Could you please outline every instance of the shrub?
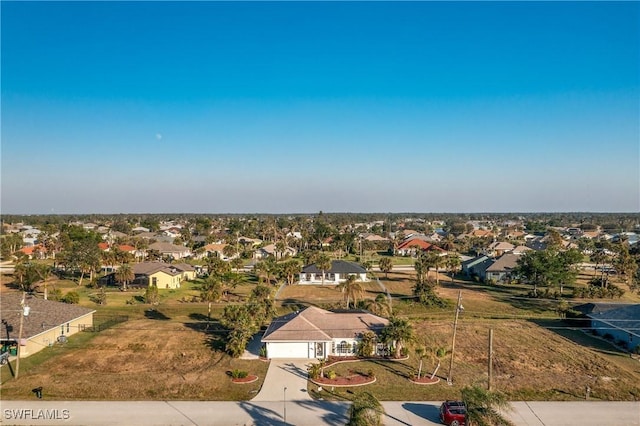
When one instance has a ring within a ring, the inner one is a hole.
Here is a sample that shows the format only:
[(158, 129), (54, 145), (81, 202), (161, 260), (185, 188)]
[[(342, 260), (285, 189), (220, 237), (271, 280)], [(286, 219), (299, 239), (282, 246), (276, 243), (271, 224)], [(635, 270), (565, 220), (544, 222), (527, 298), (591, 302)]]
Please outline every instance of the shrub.
[(239, 379), (245, 378), (248, 376), (248, 372), (243, 370), (234, 369), (231, 373), (232, 378)]
[(80, 299), (80, 297), (78, 293), (74, 291), (71, 291), (62, 297), (60, 300), (65, 303), (72, 304), (78, 304)]
[(336, 372), (333, 370), (331, 370), (326, 373), (326, 377), (331, 380), (335, 379), (337, 376)]
[(56, 301), (60, 301), (62, 297), (62, 293), (61, 290), (56, 288), (50, 291), (48, 291), (47, 298), (49, 300)]

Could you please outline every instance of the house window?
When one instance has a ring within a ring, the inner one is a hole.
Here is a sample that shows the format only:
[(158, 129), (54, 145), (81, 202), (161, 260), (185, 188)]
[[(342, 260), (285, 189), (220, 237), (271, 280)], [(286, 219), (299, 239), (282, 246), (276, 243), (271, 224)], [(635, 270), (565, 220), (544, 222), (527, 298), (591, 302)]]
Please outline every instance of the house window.
[(338, 348), (338, 354), (342, 355), (348, 353), (350, 349), (350, 345), (345, 341), (343, 341), (339, 343)]
[(69, 333), (70, 329), (70, 323), (67, 323), (66, 326), (66, 332)]
[(61, 325), (61, 334), (64, 335), (64, 325), (65, 324)]
[(157, 286), (157, 279), (156, 277), (152, 277), (152, 284), (153, 286)]

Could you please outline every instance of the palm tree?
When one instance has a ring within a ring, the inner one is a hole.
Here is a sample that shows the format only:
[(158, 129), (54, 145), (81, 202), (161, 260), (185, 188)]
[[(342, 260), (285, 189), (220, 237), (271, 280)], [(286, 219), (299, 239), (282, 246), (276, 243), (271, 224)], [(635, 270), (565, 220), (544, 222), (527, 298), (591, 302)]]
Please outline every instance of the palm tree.
[(129, 264), (123, 264), (115, 273), (116, 280), (124, 285), (122, 290), (127, 291), (129, 282), (135, 280), (135, 274), (133, 270)]
[(389, 320), (389, 324), (382, 329), (381, 336), (382, 340), (390, 346), (395, 348), (394, 356), (397, 358), (401, 357), (402, 348), (413, 340), (414, 336), (411, 324), (405, 319), (394, 317)]
[(282, 273), (286, 279), (287, 285), (293, 285), (301, 271), (301, 265), (295, 260), (289, 260), (282, 265)]
[(323, 253), (321, 253), (317, 258), (315, 263), (316, 267), (322, 271), (322, 285), (324, 285), (325, 279), (325, 273), (326, 271), (331, 269), (332, 264), (331, 260), (328, 256)]
[(391, 315), (391, 309), (387, 297), (383, 294), (378, 294), (375, 299), (369, 299), (366, 304), (365, 308), (372, 313), (377, 315), (385, 317)]
[(434, 267), (436, 276), (436, 285), (439, 285), (439, 269), (445, 264), (444, 259), (438, 252), (434, 251), (428, 251), (426, 255), (426, 260), (428, 267)]
[(364, 291), (364, 288), (361, 282), (357, 280), (356, 275), (349, 275), (347, 279), (338, 285), (337, 288), (343, 293), (346, 300), (346, 308), (349, 309), (350, 299), (353, 298), (355, 307), (357, 301), (357, 297), (361, 295)]
[(390, 257), (384, 257), (380, 259), (379, 264), (379, 270), (385, 273), (385, 278), (388, 278), (388, 273), (392, 270), (393, 266), (393, 263)]
[(453, 283), (454, 279), (455, 271), (459, 268), (461, 264), (460, 257), (456, 254), (448, 254), (445, 259), (445, 264), (451, 275), (451, 280)]
[(416, 272), (416, 280), (418, 283), (422, 283), (426, 281), (428, 277), (428, 266), (425, 258), (421, 256), (416, 259), (414, 263), (414, 268)]
[(384, 413), (384, 409), (378, 400), (370, 392), (363, 392), (355, 397), (349, 411), (349, 420), (346, 426), (378, 426), (382, 425), (382, 417)]
[(462, 400), (466, 403), (467, 409), (468, 423), (479, 426), (511, 426), (514, 424), (499, 411), (511, 409), (509, 403), (504, 395), (498, 392), (492, 392), (477, 386), (464, 387), (461, 392)]

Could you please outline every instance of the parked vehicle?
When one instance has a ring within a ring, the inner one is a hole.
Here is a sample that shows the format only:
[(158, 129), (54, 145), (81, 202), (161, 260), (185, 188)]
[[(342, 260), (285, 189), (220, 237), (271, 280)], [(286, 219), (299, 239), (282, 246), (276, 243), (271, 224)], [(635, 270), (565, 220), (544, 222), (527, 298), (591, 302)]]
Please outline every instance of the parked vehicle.
[(0, 354), (0, 365), (4, 365), (7, 364), (9, 359), (10, 353), (11, 352), (7, 351)]
[(451, 426), (462, 426), (467, 424), (467, 411), (466, 404), (462, 401), (455, 401), (450, 400), (443, 402), (440, 408), (440, 419), (443, 424)]

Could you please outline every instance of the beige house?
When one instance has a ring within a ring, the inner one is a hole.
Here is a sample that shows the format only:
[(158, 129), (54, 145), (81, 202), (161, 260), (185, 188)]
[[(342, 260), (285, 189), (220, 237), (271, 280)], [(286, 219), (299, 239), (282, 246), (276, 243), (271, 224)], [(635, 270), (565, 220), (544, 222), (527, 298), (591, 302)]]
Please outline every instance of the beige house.
[(24, 304), (28, 311), (28, 315), (22, 317), (22, 333), (20, 337), (20, 317), (23, 312), (21, 303), (23, 294), (18, 292), (3, 292), (0, 302), (0, 316), (1, 320), (0, 341), (4, 347), (15, 348), (20, 342), (20, 358), (26, 357), (42, 350), (55, 344), (65, 342), (68, 337), (93, 326), (93, 318), (94, 310), (76, 305), (41, 299), (29, 295), (25, 295)]
[(143, 287), (147, 287), (155, 285), (159, 289), (175, 289), (180, 288), (182, 282), (188, 280), (193, 280), (196, 276), (195, 268), (190, 265), (182, 263), (180, 264), (171, 264), (159, 262), (146, 262), (137, 264), (132, 267), (135, 277), (132, 286)]
[(365, 311), (331, 312), (315, 307), (309, 307), (303, 310), (291, 313), (273, 320), (265, 332), (261, 340), (266, 349), (267, 358), (323, 359), (329, 356), (352, 356), (356, 354), (358, 345), (364, 333), (370, 331), (377, 334), (388, 324), (388, 320)]

